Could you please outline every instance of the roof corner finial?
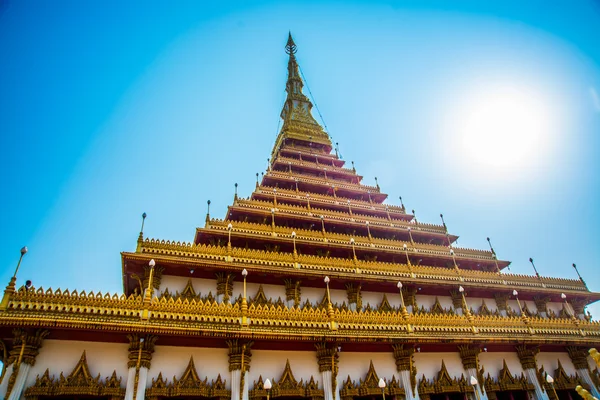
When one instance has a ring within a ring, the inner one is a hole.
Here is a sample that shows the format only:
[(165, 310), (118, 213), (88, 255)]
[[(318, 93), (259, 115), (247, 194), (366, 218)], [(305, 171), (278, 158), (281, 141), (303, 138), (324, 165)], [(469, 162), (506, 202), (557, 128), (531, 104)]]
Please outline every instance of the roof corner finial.
[(287, 54), (292, 55), (296, 53), (297, 49), (297, 47), (294, 42), (290, 31), (288, 36), (288, 40), (286, 46), (285, 45), (285, 50)]

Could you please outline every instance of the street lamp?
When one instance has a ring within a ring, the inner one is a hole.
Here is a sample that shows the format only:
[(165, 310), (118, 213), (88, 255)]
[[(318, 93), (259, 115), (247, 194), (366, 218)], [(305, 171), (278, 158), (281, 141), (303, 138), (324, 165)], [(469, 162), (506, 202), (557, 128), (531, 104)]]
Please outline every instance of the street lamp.
[(296, 233), (294, 230), (291, 234), (293, 241), (293, 253), (295, 258), (297, 257), (296, 242)]
[(355, 251), (355, 240), (356, 239), (352, 238), (350, 239), (350, 243), (352, 247), (353, 254), (353, 258), (356, 262), (357, 259)]
[(233, 226), (230, 222), (227, 226), (228, 232), (228, 250), (231, 250), (231, 234)]
[(148, 287), (145, 298), (145, 301), (151, 301), (152, 296), (153, 292), (153, 280), (154, 268), (156, 264), (154, 259), (151, 259), (148, 264), (150, 268), (149, 279)]
[(265, 381), (263, 386), (264, 388), (267, 392), (267, 400), (269, 400), (270, 396), (270, 391), (272, 387), (271, 381), (267, 378)]
[(411, 244), (414, 246), (414, 241), (412, 236), (411, 227), (409, 227), (407, 228)]
[(370, 239), (372, 238), (369, 225), (369, 221), (366, 221), (365, 223), (367, 228), (369, 240)]
[(410, 262), (410, 260), (408, 254), (408, 247), (406, 243), (403, 244), (403, 249), (405, 253), (407, 261), (407, 266), (408, 264), (409, 268), (412, 266)]
[(477, 400), (481, 400), (480, 397), (477, 386), (478, 385), (478, 381), (475, 376), (470, 376), (470, 383), (473, 387)]
[(382, 394), (383, 400), (385, 400), (385, 394), (386, 382), (382, 379), (384, 378), (380, 378), (378, 384), (379, 388), (382, 390)]

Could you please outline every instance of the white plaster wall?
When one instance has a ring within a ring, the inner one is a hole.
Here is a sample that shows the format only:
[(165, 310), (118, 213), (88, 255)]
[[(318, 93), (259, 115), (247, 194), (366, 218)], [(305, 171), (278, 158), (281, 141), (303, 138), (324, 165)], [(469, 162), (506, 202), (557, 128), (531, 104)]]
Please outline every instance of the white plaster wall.
[(466, 301), (470, 309), (472, 309), (476, 311), (477, 312), (480, 308), (482, 304), (482, 301), (485, 300), (485, 303), (487, 307), (491, 312), (495, 312), (497, 310), (497, 306), (495, 300), (492, 298), (472, 298), (468, 296), (466, 296)]
[[(314, 305), (320, 303), (326, 292), (326, 288), (324, 284), (322, 288), (306, 287), (301, 287), (301, 304), (304, 304), (307, 299)], [(337, 303), (340, 305), (344, 302), (348, 303), (347, 298), (346, 292), (341, 290), (331, 290), (330, 292), (332, 301), (334, 304)]]
[(263, 380), (268, 379), (279, 381), (286, 365), (286, 360), (289, 360), (292, 372), (295, 378), (298, 382), (302, 379), (306, 382), (310, 380), (311, 376), (318, 382), (319, 388), (323, 389), (323, 384), (318, 367), (318, 362), (316, 356), (316, 352), (300, 351), (282, 351), (260, 350), (253, 350), (251, 366), (249, 373), (249, 389), (253, 390), (255, 381), (257, 381), (261, 375)]
[(215, 297), (217, 289), (216, 279), (209, 279), (173, 276), (162, 276), (160, 289), (154, 293), (158, 295), (163, 292), (168, 288), (170, 293), (173, 294), (177, 292), (181, 293), (186, 286), (189, 279), (192, 279), (192, 285), (197, 294), (199, 293), (203, 296), (207, 295), (210, 291)]
[(536, 357), (538, 368), (544, 367), (544, 370), (549, 374), (554, 376), (554, 372), (558, 367), (558, 361), (559, 359), (566, 373), (570, 375), (575, 375), (575, 369), (573, 364), (566, 352), (540, 352)]
[(396, 371), (396, 366), (394, 357), (392, 352), (378, 353), (355, 353), (345, 352), (342, 350), (339, 354), (339, 371), (337, 379), (337, 390), (339, 391), (349, 375), (353, 381), (359, 382), (359, 379), (365, 379), (369, 369), (370, 363), (372, 361), (376, 372), (379, 378), (384, 378), (388, 383), (395, 374), (397, 380), (399, 380), (399, 376)]
[(122, 378), (121, 385), (125, 389), (127, 377), (128, 344), (116, 343), (107, 343), (76, 341), (57, 340), (45, 340), (36, 359), (36, 362), (29, 374), (24, 388), (34, 385), (38, 373), (41, 377), (48, 368), (51, 376), (54, 375), (57, 379), (62, 371), (65, 377), (69, 375), (78, 363), (84, 350), (85, 350), (90, 373), (95, 377), (100, 373), (101, 379), (112, 376), (113, 371), (116, 371), (117, 375)]
[(222, 379), (226, 380), (226, 386), (230, 389), (230, 376), (228, 358), (228, 349), (212, 348), (201, 348), (166, 346), (156, 346), (148, 376), (146, 387), (151, 387), (152, 379), (156, 379), (161, 372), (164, 379), (172, 382), (174, 376), (179, 379), (184, 372), (188, 365), (191, 356), (193, 357), (195, 366), (199, 376), (202, 380), (207, 376), (209, 382), (216, 379), (220, 373)]
[[(277, 301), (278, 298), (285, 302), (286, 301), (285, 292), (285, 286), (282, 281), (282, 285), (263, 285), (263, 291), (267, 299), (272, 298), (273, 301)], [(252, 283), (247, 283), (247, 296), (249, 300), (255, 297), (259, 290), (260, 284)], [(243, 281), (237, 282), (236, 280), (233, 285), (233, 298), (236, 299), (241, 295), (243, 295)]]
[[(518, 316), (520, 313), (520, 312), (518, 304), (516, 300), (510, 300), (510, 298), (507, 302), (508, 307), (514, 311)], [(520, 303), (523, 304), (523, 302)], [(536, 309), (535, 307), (534, 310)]]
[[(366, 306), (368, 302), (372, 308), (378, 307), (381, 303), (383, 299), (383, 293), (373, 292), (368, 292), (364, 291), (366, 292), (361, 292), (362, 294), (363, 307), (367, 307)], [(400, 308), (401, 303), (399, 291), (395, 293), (386, 293), (386, 296), (390, 305), (394, 307)]]
[(448, 309), (453, 309), (452, 297), (448, 296), (443, 296), (421, 295), (416, 295), (416, 299), (418, 308), (422, 306), (426, 309), (430, 309), (435, 302), (436, 297), (438, 298), (439, 302), (443, 308)]
[(549, 302), (547, 305), (548, 309), (554, 311), (558, 316), (563, 306), (563, 303), (557, 302)]
[(489, 373), (492, 378), (497, 378), (501, 369), (503, 368), (503, 360), (506, 360), (507, 365), (512, 375), (516, 375), (520, 376), (523, 371), (522, 366), (516, 352), (482, 352), (479, 356), (480, 366), (483, 366), (485, 373), (485, 377)]
[(414, 360), (417, 371), (417, 380), (419, 381), (424, 374), (426, 378), (431, 380), (432, 378), (437, 377), (438, 373), (441, 369), (442, 360), (444, 361), (447, 369), (450, 376), (459, 378), (461, 375), (466, 374), (464, 370), (459, 352), (441, 352), (421, 353), (419, 352), (414, 354)]

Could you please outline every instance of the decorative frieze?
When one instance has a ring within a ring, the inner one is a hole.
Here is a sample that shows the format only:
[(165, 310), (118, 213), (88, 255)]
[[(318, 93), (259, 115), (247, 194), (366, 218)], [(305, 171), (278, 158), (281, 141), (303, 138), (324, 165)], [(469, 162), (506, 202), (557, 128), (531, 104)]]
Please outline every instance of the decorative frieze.
[(229, 348), (229, 371), (241, 370), (243, 365), (243, 372), (248, 372), (250, 369), (251, 358), (252, 356), (251, 347), (254, 343), (252, 341), (244, 342), (236, 340), (229, 340), (226, 342)]
[(9, 365), (20, 360), (21, 362), (32, 366), (35, 365), (35, 361), (44, 340), (49, 335), (49, 331), (40, 329), (32, 332), (24, 329), (17, 329), (13, 330), (14, 336), (13, 345), (10, 351), (9, 351), (7, 360), (5, 360), (5, 365)]
[(478, 356), (482, 350), (478, 347), (475, 347), (467, 345), (458, 345), (459, 352), (463, 366), (465, 370), (474, 369), (479, 372), (479, 365)]
[(582, 348), (574, 346), (568, 346), (566, 349), (573, 364), (576, 370), (582, 369), (589, 370), (589, 366), (587, 358), (588, 356), (588, 352), (586, 348)]
[(504, 293), (495, 293), (494, 297), (496, 302), (497, 308), (500, 311), (502, 311), (506, 313), (508, 312), (508, 303), (509, 295)]
[(464, 306), (463, 298), (460, 292), (459, 292), (455, 290), (451, 290), (450, 293), (452, 301), (453, 306), (455, 310), (461, 309), (462, 310)]
[(339, 359), (338, 347), (335, 345), (328, 347), (325, 342), (315, 343), (316, 350), (316, 354), (319, 366), (319, 372), (329, 371), (333, 371), (335, 375), (337, 375)]
[(516, 346), (517, 354), (523, 369), (532, 369), (537, 370), (536, 356), (540, 351), (538, 347), (528, 347), (525, 345), (519, 345), (521, 346)]
[(538, 313), (545, 315), (547, 314), (547, 303), (550, 302), (550, 298), (546, 296), (536, 296), (535, 295), (534, 300)]

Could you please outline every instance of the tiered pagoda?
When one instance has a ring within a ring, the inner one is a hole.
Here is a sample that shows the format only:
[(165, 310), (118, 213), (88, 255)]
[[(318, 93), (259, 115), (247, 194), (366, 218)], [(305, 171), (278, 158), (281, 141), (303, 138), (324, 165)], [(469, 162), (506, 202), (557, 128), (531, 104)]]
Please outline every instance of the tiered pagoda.
[(106, 294), (87, 290), (40, 288), (18, 282), (15, 275), (6, 288), (0, 307), (0, 353), (3, 363), (0, 396), (6, 399), (124, 399), (305, 400), (363, 400), (384, 398), (402, 400), (577, 400), (575, 389), (579, 384), (599, 398), (600, 373), (586, 350), (600, 344), (600, 326), (583, 308), (600, 298), (600, 294), (590, 292), (583, 280), (518, 275), (502, 272), (509, 262), (498, 259), (493, 251), (455, 247), (456, 236), (444, 225), (422, 223), (402, 205), (387, 204), (379, 185), (364, 185), (362, 176), (338, 156), (327, 133), (312, 116), (312, 103), (303, 93), (303, 82), (295, 55), (297, 49), (290, 35), (285, 49), (289, 57), (286, 101), (281, 113), (282, 125), (271, 154), (269, 167), (257, 181), (254, 192), (245, 199), (236, 194), (223, 219), (214, 219), (207, 213), (205, 226), (196, 229), (194, 241), (187, 243), (144, 238), (141, 231), (135, 252), (122, 252), (123, 294)]

